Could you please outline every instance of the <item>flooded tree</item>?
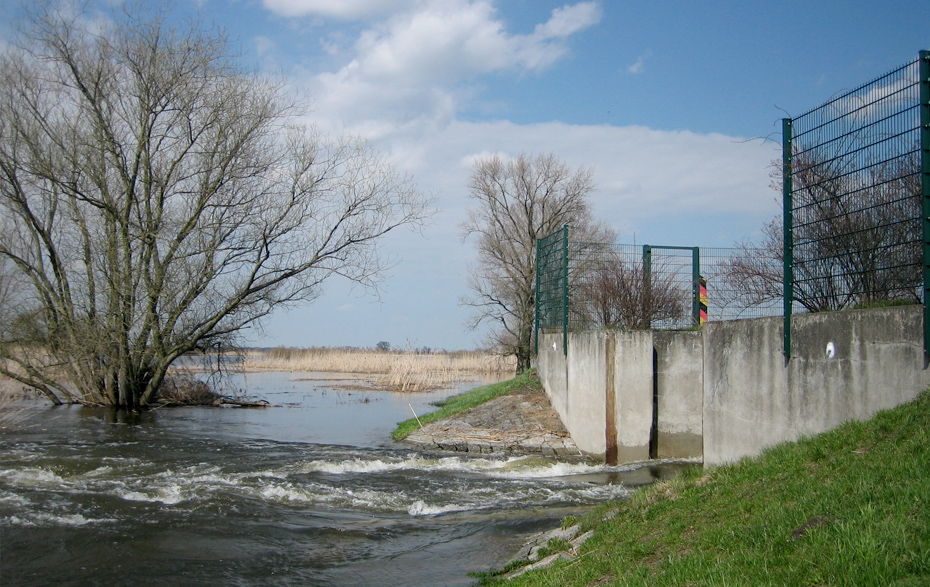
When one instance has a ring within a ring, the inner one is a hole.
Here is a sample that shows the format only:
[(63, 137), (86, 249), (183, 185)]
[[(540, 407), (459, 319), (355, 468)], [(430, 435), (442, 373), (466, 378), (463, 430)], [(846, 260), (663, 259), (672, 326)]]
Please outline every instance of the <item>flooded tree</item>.
[(0, 251), (6, 283), (17, 286), (13, 303), (5, 296), (0, 323), (0, 372), (45, 393), (51, 400), (137, 408), (150, 404), (178, 357), (193, 351), (223, 348), (279, 306), (314, 300), (327, 276), (338, 275), (373, 286), (386, 266), (376, 247), (380, 236), (399, 227), (424, 221), (429, 205), (409, 179), (400, 175), (363, 141), (348, 138), (328, 139), (299, 123), (307, 112), (278, 79), (254, 74), (237, 62), (234, 48), (222, 32), (159, 10), (136, 6), (117, 9), (105, 18), (53, 10), (36, 15), (26, 31), (0, 52)]
[(475, 236), (479, 262), (471, 269), (468, 283), (472, 294), (463, 298), (463, 303), (473, 309), (472, 328), (484, 324), (490, 325), (488, 346), (517, 358), (517, 372), (528, 370), (532, 356), (535, 301), (536, 241), (570, 223), (574, 239), (587, 242), (612, 242), (615, 236), (610, 229), (593, 220), (587, 199), (594, 189), (593, 174), (590, 168), (574, 169), (549, 153), (533, 157), (523, 154), (509, 162), (496, 155), (479, 159), (474, 164), (469, 184), (469, 196), (478, 203), (463, 226), (464, 236)]

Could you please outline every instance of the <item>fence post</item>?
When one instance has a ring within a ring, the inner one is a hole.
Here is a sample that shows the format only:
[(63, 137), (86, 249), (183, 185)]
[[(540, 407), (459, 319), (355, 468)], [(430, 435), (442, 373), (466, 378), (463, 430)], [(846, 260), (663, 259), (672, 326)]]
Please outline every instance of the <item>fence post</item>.
[(923, 242), (923, 273), (924, 289), (923, 296), (924, 308), (923, 319), (924, 349), (925, 355), (930, 355), (930, 301), (928, 297), (930, 293), (930, 51), (920, 51), (919, 58), (920, 112), (921, 185)]
[(540, 285), (541, 281), (540, 276), (542, 266), (541, 263), (539, 239), (536, 239), (536, 254), (535, 277), (534, 310), (534, 353), (538, 358), (539, 350), (539, 334), (540, 312)]
[(653, 311), (652, 304), (651, 274), (652, 264), (652, 247), (649, 245), (643, 245), (643, 278), (644, 300), (644, 308), (646, 312), (645, 321), (645, 327), (647, 330), (652, 328), (651, 323), (651, 319)]
[(569, 297), (569, 224), (564, 224), (563, 229), (563, 301), (562, 305), (563, 313), (563, 354), (567, 357), (568, 335)]
[(784, 293), (784, 317), (783, 350), (786, 362), (790, 359), (791, 347), (791, 321), (793, 302), (793, 225), (792, 156), (793, 150), (792, 119), (786, 117), (783, 121), (783, 230), (784, 250), (783, 271)]
[(700, 258), (700, 252), (699, 247), (692, 247), (692, 276), (693, 292), (692, 315), (695, 326), (701, 326), (701, 281)]

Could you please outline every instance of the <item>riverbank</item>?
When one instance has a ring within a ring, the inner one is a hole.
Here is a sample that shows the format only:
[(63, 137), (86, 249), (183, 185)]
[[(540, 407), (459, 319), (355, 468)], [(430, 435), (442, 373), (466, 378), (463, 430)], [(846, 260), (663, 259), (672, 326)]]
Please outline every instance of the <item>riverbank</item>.
[(425, 450), (442, 450), (482, 454), (501, 453), (536, 454), (554, 457), (575, 457), (582, 456), (550, 403), (534, 369), (510, 380), (481, 387), (438, 403), (439, 409), (410, 419), (400, 424), (391, 437)]
[(676, 478), (644, 489), (627, 499), (600, 506), (579, 522), (578, 533), (586, 538), (581, 544), (563, 538), (551, 541), (542, 553), (553, 564), (544, 571), (532, 571), (510, 580), (517, 563), (498, 575), (484, 577), (484, 583), (533, 586), (596, 585), (786, 585), (913, 586), (930, 584), (930, 392), (925, 392), (912, 403), (879, 414), (869, 422), (854, 422), (822, 435), (772, 448), (758, 458), (704, 470), (697, 467)]

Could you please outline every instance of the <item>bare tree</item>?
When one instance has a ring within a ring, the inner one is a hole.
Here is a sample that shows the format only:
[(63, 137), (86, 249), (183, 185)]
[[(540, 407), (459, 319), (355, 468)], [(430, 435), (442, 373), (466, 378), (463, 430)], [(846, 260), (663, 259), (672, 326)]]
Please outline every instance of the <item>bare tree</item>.
[(490, 324), (489, 344), (504, 354), (516, 356), (518, 373), (527, 370), (531, 364), (535, 301), (536, 241), (568, 224), (572, 226), (573, 237), (585, 242), (613, 242), (613, 232), (593, 219), (586, 199), (594, 189), (591, 168), (573, 169), (550, 153), (531, 157), (523, 153), (516, 159), (505, 161), (497, 155), (479, 159), (475, 162), (469, 184), (469, 196), (478, 203), (462, 226), (465, 237), (475, 236), (479, 262), (471, 270), (469, 278), (470, 295), (463, 298), (463, 303), (474, 309), (470, 327), (475, 328), (484, 323)]
[(365, 143), (351, 139), (326, 140), (298, 122), (307, 111), (289, 97), (282, 82), (250, 73), (237, 63), (227, 37), (196, 22), (180, 23), (167, 12), (133, 5), (106, 22), (50, 10), (36, 17), (23, 36), (0, 54), (0, 256), (13, 271), (13, 282), (28, 286), (13, 306), (20, 327), (2, 331), (0, 372), (44, 392), (51, 400), (140, 408), (152, 402), (171, 365), (184, 353), (232, 344), (244, 327), (255, 325), (279, 306), (314, 300), (327, 276), (338, 275), (373, 286), (386, 265), (375, 248), (380, 236), (400, 226), (421, 223), (430, 204)]
[[(922, 282), (921, 263), (920, 204), (919, 166), (913, 157), (894, 159), (889, 163), (867, 166), (864, 171), (853, 172), (839, 167), (839, 157), (808, 158), (797, 156), (793, 168), (794, 206), (797, 210), (794, 225), (794, 298), (810, 312), (832, 310), (894, 300), (919, 302)], [(761, 248), (757, 249), (746, 243), (738, 245), (742, 252), (725, 265), (722, 276), (742, 307), (765, 305), (784, 296), (784, 248), (783, 223), (780, 217), (765, 224)], [(772, 186), (781, 194), (782, 186), (779, 174)]]
[(573, 288), (572, 311), (578, 314), (580, 319), (594, 329), (651, 329), (654, 324), (664, 322), (678, 322), (688, 315), (690, 308), (690, 291), (679, 286), (673, 269), (662, 264), (654, 265), (648, 273), (641, 260), (625, 259), (622, 254), (611, 249), (595, 263), (590, 263), (591, 267)]

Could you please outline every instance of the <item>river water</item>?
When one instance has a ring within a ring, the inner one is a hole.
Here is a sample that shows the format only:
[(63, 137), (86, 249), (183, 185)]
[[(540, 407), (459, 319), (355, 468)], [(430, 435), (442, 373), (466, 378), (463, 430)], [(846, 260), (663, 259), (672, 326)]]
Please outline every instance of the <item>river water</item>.
[(474, 585), (469, 575), (506, 564), (529, 534), (555, 527), (566, 514), (577, 514), (600, 502), (628, 495), (635, 486), (675, 471), (675, 463), (653, 463), (646, 467), (611, 467), (589, 462), (565, 463), (539, 457), (467, 456), (446, 453), (424, 454), (392, 442), (389, 435), (397, 422), (433, 409), (429, 403), (471, 387), (421, 394), (341, 390), (340, 382), (317, 374), (263, 373), (246, 376), (235, 385), (280, 407), (260, 409), (234, 408), (171, 408), (133, 415), (79, 407), (27, 407), (28, 418), (20, 428), (0, 434), (0, 584), (5, 586), (90, 585), (360, 585)]

